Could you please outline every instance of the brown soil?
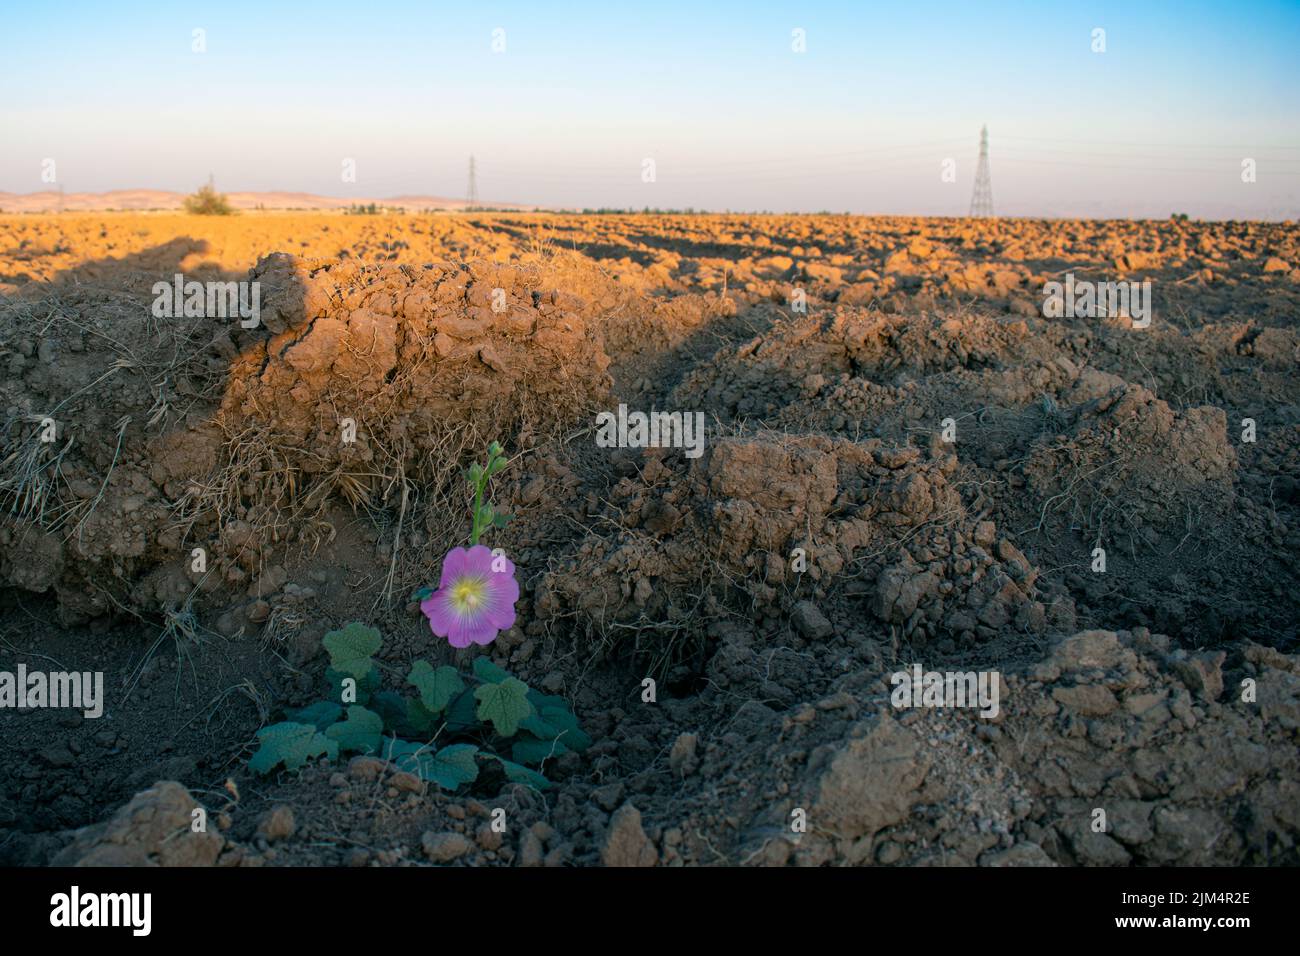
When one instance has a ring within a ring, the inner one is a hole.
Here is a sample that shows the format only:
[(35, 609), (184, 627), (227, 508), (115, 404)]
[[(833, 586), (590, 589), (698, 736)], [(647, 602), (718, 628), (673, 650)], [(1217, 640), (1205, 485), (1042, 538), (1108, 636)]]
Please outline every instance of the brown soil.
[[(108, 698), (102, 719), (49, 710), (0, 712), (0, 862), (219, 864), (1052, 865), (1299, 863), (1300, 603), (1300, 270), (1300, 235), (1292, 224), (980, 221), (822, 217), (342, 216), (322, 214), (205, 219), (170, 215), (0, 216), (0, 405), (0, 668), (103, 670)], [(355, 619), (382, 629), (384, 667), (404, 674), (413, 658), (465, 663), (431, 634), (408, 595), (435, 580), (441, 555), (468, 534), (461, 469), (494, 438), (512, 459), (494, 494), (515, 520), (494, 538), (520, 569), (519, 620), (487, 652), (531, 684), (568, 697), (596, 745), (548, 763), (546, 794), (488, 779), (450, 796), (366, 757), (261, 779), (245, 768), (258, 729), (319, 695), (324, 632)], [(1069, 271), (1079, 279), (1153, 281), (1154, 321), (1042, 318), (1042, 284)], [(1001, 714), (891, 707), (889, 674), (918, 661), (927, 670), (1000, 672)], [(261, 281), (263, 325), (151, 315), (153, 283), (186, 278)], [(706, 450), (597, 448), (593, 416), (618, 405), (707, 414)], [(217, 823), (210, 834), (185, 834), (196, 800)], [(493, 808), (507, 809), (504, 835), (487, 825)], [(49, 417), (58, 440), (36, 440)]]

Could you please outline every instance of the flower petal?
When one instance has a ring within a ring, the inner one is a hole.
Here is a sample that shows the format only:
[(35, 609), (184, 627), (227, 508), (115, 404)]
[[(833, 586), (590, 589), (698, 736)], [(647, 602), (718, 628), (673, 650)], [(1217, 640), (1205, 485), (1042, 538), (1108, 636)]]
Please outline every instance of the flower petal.
[(516, 579), (503, 573), (489, 574), (487, 581), (487, 594), (482, 608), (485, 618), (499, 630), (505, 630), (514, 625), (516, 618), (515, 606), (520, 594), (520, 588)]
[(471, 634), (471, 640), (475, 643), (481, 645), (486, 645), (492, 643), (498, 635), (499, 631), (496, 627), (487, 626), (476, 634)]
[(453, 647), (461, 648), (468, 647), (471, 643), (486, 644), (496, 637), (496, 629), (486, 622), (480, 614), (455, 618), (447, 636), (450, 643)]
[(466, 572), (485, 573), (491, 570), (493, 559), (492, 550), (481, 544), (472, 546), (466, 553), (465, 568)]
[(449, 592), (448, 588), (442, 588), (421, 603), (421, 610), (429, 620), (432, 632), (439, 637), (447, 637), (450, 628), (455, 615), (449, 605)]
[(464, 548), (451, 548), (443, 559), (440, 577), (440, 587), (445, 588), (456, 578), (463, 574), (467, 563), (468, 553)]

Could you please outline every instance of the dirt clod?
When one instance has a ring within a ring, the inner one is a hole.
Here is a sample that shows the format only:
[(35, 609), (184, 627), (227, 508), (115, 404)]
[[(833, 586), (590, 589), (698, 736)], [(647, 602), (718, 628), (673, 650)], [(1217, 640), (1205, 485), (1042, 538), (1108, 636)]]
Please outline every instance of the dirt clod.
[(600, 858), (606, 867), (650, 867), (655, 865), (658, 859), (658, 852), (643, 831), (640, 811), (630, 804), (625, 804), (612, 815)]

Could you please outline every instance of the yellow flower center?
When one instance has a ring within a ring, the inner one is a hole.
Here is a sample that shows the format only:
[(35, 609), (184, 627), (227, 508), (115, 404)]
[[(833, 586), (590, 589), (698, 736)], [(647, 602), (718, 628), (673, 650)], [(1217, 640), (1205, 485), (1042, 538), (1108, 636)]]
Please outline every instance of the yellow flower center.
[(457, 612), (462, 614), (472, 612), (484, 601), (486, 594), (486, 582), (479, 577), (467, 577), (459, 580), (451, 587), (450, 603)]

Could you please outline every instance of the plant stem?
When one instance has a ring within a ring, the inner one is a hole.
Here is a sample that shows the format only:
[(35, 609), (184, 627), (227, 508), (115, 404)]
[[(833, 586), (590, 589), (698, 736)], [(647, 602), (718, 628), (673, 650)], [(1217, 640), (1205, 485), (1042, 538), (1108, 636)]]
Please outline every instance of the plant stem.
[(480, 535), (480, 517), (482, 496), (485, 482), (481, 480), (475, 483), (475, 498), (470, 542), (472, 547), (478, 544)]

